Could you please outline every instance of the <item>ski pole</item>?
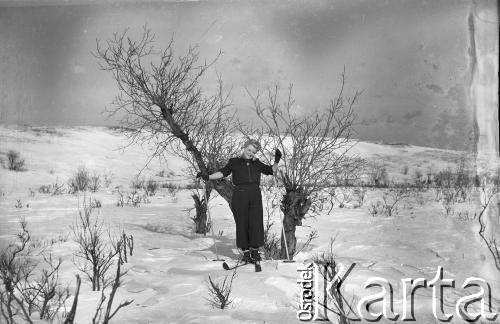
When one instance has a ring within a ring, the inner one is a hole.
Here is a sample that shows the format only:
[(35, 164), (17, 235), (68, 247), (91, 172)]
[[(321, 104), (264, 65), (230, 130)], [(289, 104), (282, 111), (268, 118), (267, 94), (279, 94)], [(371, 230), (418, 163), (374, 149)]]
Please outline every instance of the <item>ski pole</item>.
[[(280, 219), (282, 226), (282, 234), (284, 239), (286, 255), (287, 255), (287, 260), (291, 260), (290, 259), (287, 242), (286, 238), (286, 234), (285, 232), (283, 219), (280, 210), (279, 215), (280, 215)], [(277, 188), (276, 175), (273, 174), (273, 179), (275, 188)]]

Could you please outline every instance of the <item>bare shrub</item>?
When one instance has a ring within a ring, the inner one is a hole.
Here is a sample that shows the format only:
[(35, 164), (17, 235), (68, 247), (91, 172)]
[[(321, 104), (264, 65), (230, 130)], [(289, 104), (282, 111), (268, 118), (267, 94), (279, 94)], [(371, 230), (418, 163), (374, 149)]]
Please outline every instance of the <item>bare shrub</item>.
[(69, 193), (73, 194), (78, 192), (82, 192), (88, 190), (90, 186), (91, 182), (91, 176), (88, 170), (83, 166), (82, 166), (78, 168), (78, 170), (69, 178), (68, 183)]
[(172, 182), (166, 181), (168, 182), (164, 182), (161, 184), (161, 188), (165, 188), (167, 189), (171, 188), (175, 188), (178, 186)]
[(38, 190), (38, 192), (42, 194), (61, 195), (64, 193), (65, 189), (64, 183), (59, 183), (59, 182), (56, 178), (56, 182), (53, 184), (45, 185), (41, 185)]
[(131, 181), (130, 186), (133, 189), (143, 189), (145, 186), (146, 181), (144, 176), (140, 176), (139, 174), (133, 177)]
[(474, 178), (473, 173), (466, 157), (464, 156), (462, 157), (461, 157), (455, 171), (455, 185), (456, 187), (465, 188), (471, 187), (474, 183)]
[(170, 186), (167, 190), (168, 194), (172, 199), (173, 201), (177, 201), (177, 194), (179, 191), (179, 187), (175, 186), (171, 187)]
[(440, 191), (441, 193), (440, 200), (444, 209), (446, 217), (452, 214), (453, 214), (457, 197), (459, 193), (455, 188), (444, 188)]
[(122, 263), (127, 263), (128, 261), (128, 253), (129, 253), (131, 257), (133, 255), (133, 251), (134, 245), (133, 235), (127, 235), (123, 229), (121, 237), (121, 246), (119, 258)]
[(370, 181), (371, 185), (375, 186), (376, 187), (387, 187), (389, 183), (389, 180), (386, 166), (384, 162), (378, 162), (374, 161), (369, 164), (368, 169), (368, 174)]
[(474, 213), (468, 210), (464, 210), (466, 211), (461, 211), (457, 212), (457, 216), (459, 220), (466, 222), (471, 222), (476, 220), (478, 215), (474, 211)]
[(94, 172), (90, 177), (88, 185), (88, 189), (92, 192), (98, 192), (101, 187), (101, 176)]
[(303, 251), (305, 251), (311, 246), (312, 242), (313, 241), (319, 237), (317, 230), (313, 230), (307, 235), (306, 239), (301, 245), (297, 244), (297, 247), (295, 252), (294, 253), (294, 257), (299, 253)]
[(120, 188), (118, 187), (117, 186), (116, 191), (118, 194), (118, 199), (116, 205), (116, 206), (121, 207), (123, 207), (125, 204), (125, 193), (120, 191)]
[(363, 206), (366, 194), (366, 189), (364, 188), (358, 188), (360, 187), (353, 189), (353, 199), (356, 203), (357, 204), (353, 206), (356, 208), (358, 208)]
[[(126, 275), (128, 271), (123, 271), (121, 268), (122, 262), (118, 261), (116, 264), (116, 269), (115, 276), (109, 282), (105, 284), (101, 291), (101, 297), (91, 322), (94, 324), (102, 323), (103, 324), (108, 324), (111, 319), (115, 316), (120, 309), (127, 306), (131, 304), (135, 300), (129, 300), (123, 301), (113, 310), (112, 310), (114, 298), (117, 290), (121, 285), (122, 281), (122, 278)], [(123, 243), (120, 239), (116, 248), (119, 255), (121, 255), (121, 250), (123, 247)], [(104, 310), (104, 302), (107, 300), (106, 308)], [(110, 290), (108, 294), (106, 294), (106, 290)], [(111, 289), (106, 289), (109, 287)]]
[(451, 194), (453, 196), (454, 202), (465, 202), (471, 192), (473, 187), (477, 184), (477, 177), (473, 173), (467, 163), (467, 158), (461, 157), (454, 171), (450, 168), (448, 168), (439, 172), (434, 176), (434, 180), (436, 188), (436, 201), (443, 199), (449, 199)]
[(455, 210), (455, 206), (460, 203), (468, 201), (472, 191), (473, 190), (471, 186), (466, 186), (454, 185), (450, 187), (438, 187), (434, 190), (436, 190), (435, 200), (441, 203), (446, 216), (453, 214)]
[(385, 210), (383, 206), (383, 204), (380, 200), (372, 204), (368, 207), (369, 212), (372, 217), (376, 217), (384, 214)]
[(362, 177), (363, 170), (366, 166), (366, 162), (363, 158), (357, 157), (353, 157), (353, 164), (360, 166), (356, 168), (339, 168), (339, 172), (334, 175), (334, 182), (329, 184), (332, 186), (336, 186), (349, 187), (359, 185)]
[(165, 182), (161, 184), (161, 188), (166, 188), (167, 190), (168, 195), (175, 201), (177, 201), (177, 195), (180, 189), (182, 189), (182, 188), (194, 191), (194, 190), (201, 189), (201, 185), (196, 183), (189, 183), (185, 185), (178, 185), (171, 182)]
[(281, 246), (280, 237), (277, 233), (273, 231), (274, 222), (270, 219), (276, 210), (279, 212), (280, 196), (281, 194), (277, 188), (270, 182), (266, 182), (264, 181), (262, 185), (262, 190), (264, 201), (264, 210), (266, 214), (266, 220), (264, 226), (264, 243), (262, 248), (264, 257), (266, 259), (279, 259), (281, 252)]
[(92, 291), (99, 291), (109, 283), (109, 279), (107, 275), (109, 269), (113, 263), (113, 259), (117, 255), (119, 251), (109, 243), (110, 238), (106, 240), (105, 234), (110, 235), (104, 226), (103, 220), (93, 214), (94, 209), (84, 196), (83, 205), (79, 210), (79, 216), (76, 221), (71, 227), (74, 236), (74, 240), (78, 246), (78, 251), (74, 252), (74, 263), (80, 271), (84, 273), (92, 284)]
[(159, 187), (159, 183), (156, 181), (152, 179), (148, 179), (145, 186), (146, 195), (149, 196), (154, 196), (156, 193)]
[(52, 193), (52, 185), (50, 184), (48, 185), (41, 185), (38, 190), (39, 193), (44, 194), (48, 194)]
[(190, 182), (183, 187), (179, 187), (179, 189), (182, 188), (189, 190), (201, 189), (201, 184), (198, 182)]
[(387, 217), (396, 216), (399, 214), (399, 208), (400, 204), (410, 197), (411, 193), (407, 188), (402, 187), (400, 188), (391, 188), (383, 192), (382, 201), (377, 201), (376, 203), (372, 203), (369, 208), (369, 212), (373, 217), (382, 215)]
[(102, 204), (100, 200), (93, 198), (91, 198), (90, 201), (90, 207), (94, 209), (99, 208), (103, 207), (102, 206)]
[(103, 184), (105, 188), (109, 188), (109, 187), (111, 184), (114, 176), (113, 173), (105, 171), (102, 176), (103, 180)]
[(20, 221), (21, 230), (16, 237), (16, 242), (11, 243), (4, 249), (0, 253), (0, 313), (7, 324), (15, 323), (15, 317), (22, 312), (25, 321), (29, 323), (33, 323), (26, 308), (26, 306), (22, 299), (20, 283), (27, 281), (33, 270), (36, 266), (36, 262), (31, 257), (31, 249), (29, 246), (31, 236), (27, 228), (27, 224), (25, 220)]
[(27, 305), (27, 310), (30, 317), (36, 311), (39, 315), (40, 319), (50, 320), (52, 323), (58, 314), (59, 310), (64, 308), (65, 303), (70, 296), (69, 288), (62, 286), (59, 280), (59, 269), (62, 263), (62, 258), (54, 259), (50, 252), (48, 255), (42, 254), (44, 263), (39, 271), (39, 275), (35, 278), (22, 283), (21, 293), (24, 301)]
[(131, 191), (121, 191), (121, 187), (116, 187), (113, 192), (118, 194), (116, 205), (118, 207), (130, 206), (135, 207), (139, 207), (143, 203), (150, 203), (147, 193), (135, 189)]
[(177, 200), (177, 196), (178, 188), (169, 188), (168, 191), (169, 196), (171, 196), (171, 198), (175, 201)]
[(208, 284), (207, 282), (209, 297), (204, 299), (209, 301), (210, 305), (215, 308), (224, 309), (232, 303), (231, 295), (232, 289), (232, 285), (233, 281), (236, 276), (236, 268), (231, 276), (225, 275), (223, 281), (214, 282), (210, 276), (208, 276)]
[(274, 222), (270, 221), (269, 218), (266, 221), (264, 231), (264, 243), (262, 248), (264, 257), (264, 259), (268, 259), (275, 260), (280, 258), (281, 248), (280, 238), (277, 233), (272, 231), (272, 227), (274, 226)]
[[(327, 291), (327, 285), (325, 285), (322, 293), (322, 301), (320, 300), (321, 296), (312, 296), (318, 303), (321, 306), (325, 309), (324, 320), (328, 320), (327, 310), (333, 313), (337, 316), (338, 323), (343, 324), (347, 324), (352, 323), (350, 319), (355, 312), (352, 307), (354, 300), (347, 300), (345, 297), (345, 293), (342, 287), (342, 282), (339, 280), (338, 284), (331, 285), (331, 289)], [(335, 238), (331, 238), (330, 241), (328, 250), (314, 256), (313, 256), (312, 261), (318, 265), (319, 270), (325, 281), (331, 281), (337, 276), (337, 263), (333, 248)], [(334, 305), (331, 307), (327, 306), (329, 305)]]
[(499, 188), (495, 185), (491, 186), (485, 184), (481, 189), (482, 199), (481, 210), (478, 216), (479, 226), (480, 224), (479, 234), (481, 238), (485, 243), (487, 247), (490, 252), (495, 264), (496, 268), (500, 271), (500, 243), (496, 237), (497, 233), (490, 229), (490, 235), (491, 236), (487, 237), (488, 233), (487, 234), (488, 226), (492, 225), (485, 222), (483, 218), (486, 211), (490, 206), (491, 200), (498, 195)]
[(336, 193), (337, 187), (329, 187), (322, 190), (322, 191), (317, 193), (314, 202), (311, 206), (310, 211), (314, 214), (327, 211), (325, 212), (329, 216), (335, 206), (335, 202), (337, 201), (336, 197)]
[(418, 181), (420, 181), (422, 179), (423, 175), (422, 171), (420, 169), (416, 169), (414, 175), (414, 179)]
[(64, 194), (65, 190), (65, 186), (64, 183), (59, 183), (57, 179), (56, 178), (56, 182), (52, 185), (52, 195), (60, 195)]
[(445, 170), (442, 170), (435, 174), (434, 179), (435, 185), (438, 187), (451, 187), (455, 184), (453, 173), (450, 167)]
[(137, 190), (130, 191), (132, 192), (127, 193), (125, 204), (131, 206), (136, 207), (140, 207), (141, 202), (142, 203), (150, 203), (150, 201), (145, 193), (141, 193), (141, 192)]
[(339, 208), (343, 208), (347, 206), (345, 205), (349, 203), (352, 201), (353, 197), (353, 192), (348, 188), (337, 188), (339, 189), (334, 191), (334, 197), (335, 199), (338, 203)]
[(20, 158), (20, 153), (17, 151), (13, 150), (9, 150), (6, 155), (7, 157), (7, 167), (9, 170), (16, 171), (26, 171), (25, 164), (25, 160)]
[(404, 165), (401, 170), (401, 172), (403, 175), (407, 175), (409, 170), (409, 169), (408, 165)]
[(333, 197), (338, 203), (339, 208), (344, 208), (350, 205), (354, 208), (358, 208), (363, 205), (366, 193), (366, 189), (358, 187), (354, 188), (352, 187), (345, 187), (341, 188), (338, 188), (332, 191)]
[[(25, 221), (20, 220), (21, 231), (17, 236), (17, 241), (12, 243), (5, 249), (0, 252), (0, 312), (6, 323), (15, 323), (17, 317), (22, 316), (25, 322), (32, 323), (32, 318), (37, 314), (39, 319), (53, 322), (59, 314), (70, 294), (68, 288), (61, 285), (59, 278), (59, 270), (62, 262), (60, 258), (55, 259), (51, 253), (45, 253), (45, 244), (36, 244), (32, 239)], [(35, 253), (36, 245), (42, 248)], [(37, 260), (41, 256), (43, 263)]]

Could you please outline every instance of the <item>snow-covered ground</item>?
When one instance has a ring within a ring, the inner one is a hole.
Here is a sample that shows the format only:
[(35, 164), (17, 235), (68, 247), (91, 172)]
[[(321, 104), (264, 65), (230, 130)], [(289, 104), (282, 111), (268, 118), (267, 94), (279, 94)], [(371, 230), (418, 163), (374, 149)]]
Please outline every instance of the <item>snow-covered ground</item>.
[[(0, 131), (0, 152), (16, 149), (26, 161), (27, 172), (15, 172), (0, 168), (0, 248), (4, 248), (18, 230), (18, 219), (24, 217), (33, 236), (41, 240), (61, 237), (61, 242), (52, 245), (53, 254), (63, 257), (60, 279), (74, 287), (77, 270), (71, 259), (76, 246), (72, 239), (70, 227), (76, 220), (81, 196), (66, 194), (54, 196), (37, 193), (31, 197), (29, 188), (36, 191), (42, 185), (66, 181), (79, 166), (85, 166), (93, 172), (112, 174), (112, 185), (92, 195), (103, 203), (99, 213), (113, 229), (123, 229), (134, 236), (135, 246), (133, 255), (125, 266), (129, 271), (115, 297), (115, 304), (126, 299), (133, 299), (134, 303), (118, 312), (112, 323), (289, 323), (300, 322), (296, 317), (299, 289), (297, 267), (305, 260), (328, 249), (330, 238), (335, 237), (334, 250), (339, 262), (345, 265), (356, 264), (343, 286), (347, 299), (360, 299), (380, 290), (364, 289), (365, 280), (375, 276), (384, 278), (394, 286), (394, 311), (402, 313), (402, 278), (418, 278), (433, 279), (439, 266), (444, 268), (444, 278), (455, 279), (455, 289), (444, 288), (445, 311), (454, 315), (453, 323), (466, 323), (458, 318), (454, 308), (457, 299), (475, 291), (460, 288), (467, 277), (481, 277), (491, 285), (493, 306), (500, 312), (500, 276), (485, 245), (479, 240), (477, 221), (464, 221), (455, 216), (444, 216), (442, 205), (434, 200), (434, 191), (423, 192), (423, 197), (408, 200), (397, 217), (371, 217), (367, 207), (382, 196), (382, 190), (368, 190), (364, 205), (359, 208), (334, 208), (332, 213), (306, 219), (297, 232), (299, 245), (313, 228), (320, 234), (310, 248), (298, 254), (295, 263), (263, 261), (263, 272), (255, 273), (252, 267), (241, 267), (233, 284), (233, 304), (227, 309), (214, 309), (208, 304), (207, 281), (209, 276), (218, 281), (229, 273), (221, 268), (221, 262), (211, 261), (216, 257), (214, 242), (221, 257), (229, 260), (238, 258), (235, 242), (234, 220), (228, 206), (221, 197), (215, 196), (210, 203), (215, 233), (223, 233), (217, 237), (194, 234), (188, 210), (193, 206), (190, 190), (180, 190), (175, 200), (164, 187), (146, 204), (136, 207), (116, 207), (117, 195), (112, 189), (118, 185), (127, 190), (132, 179), (148, 160), (148, 149), (136, 145), (120, 150), (127, 142), (123, 136), (109, 129), (92, 127), (40, 129), (1, 126)], [(400, 180), (411, 179), (418, 169), (425, 175), (428, 169), (437, 171), (455, 164), (463, 153), (408, 145), (389, 145), (361, 142), (352, 151), (372, 160), (385, 162), (390, 176)], [(182, 173), (183, 161), (168, 156), (165, 161), (152, 161), (142, 174), (162, 182), (180, 183), (187, 180)], [(100, 293), (91, 291), (88, 282), (83, 280), (76, 317), (76, 323), (90, 323)], [(432, 314), (432, 288), (416, 290), (415, 315), (418, 323), (438, 323)], [(402, 174), (403, 166), (408, 166), (408, 174)], [(18, 199), (23, 208), (15, 208)], [(279, 223), (278, 213), (272, 216)], [(163, 177), (157, 173), (164, 169)], [(392, 322), (382, 318), (381, 322)]]

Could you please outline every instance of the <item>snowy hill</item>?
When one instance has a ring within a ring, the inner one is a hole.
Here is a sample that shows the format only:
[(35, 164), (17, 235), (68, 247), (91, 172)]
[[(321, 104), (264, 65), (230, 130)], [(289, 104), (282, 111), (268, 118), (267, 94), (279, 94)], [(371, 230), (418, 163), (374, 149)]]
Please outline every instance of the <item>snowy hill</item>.
[[(224, 200), (216, 195), (210, 202), (210, 210), (217, 236), (193, 234), (191, 216), (187, 210), (193, 206), (190, 189), (183, 189), (173, 194), (166, 188), (160, 188), (156, 195), (149, 197), (150, 202), (136, 206), (117, 207), (116, 185), (128, 189), (134, 176), (145, 166), (151, 148), (132, 146), (119, 150), (127, 144), (124, 136), (111, 129), (92, 127), (64, 128), (27, 128), (1, 126), (0, 131), (0, 155), (5, 161), (5, 153), (12, 149), (18, 151), (25, 160), (27, 170), (20, 173), (0, 168), (0, 248), (4, 248), (18, 230), (18, 219), (24, 217), (33, 236), (41, 241), (60, 238), (51, 248), (54, 254), (62, 257), (61, 279), (74, 289), (77, 270), (71, 259), (76, 247), (70, 228), (75, 222), (82, 196), (66, 194), (52, 196), (38, 192), (39, 186), (65, 182), (81, 166), (110, 178), (110, 185), (92, 195), (102, 203), (100, 214), (113, 229), (122, 229), (134, 236), (134, 253), (124, 267), (129, 270), (115, 298), (116, 304), (125, 299), (134, 299), (133, 303), (119, 311), (112, 323), (300, 323), (296, 316), (299, 290), (297, 269), (303, 261), (328, 249), (330, 238), (336, 237), (333, 247), (337, 260), (346, 266), (357, 263), (343, 285), (345, 298), (358, 300), (377, 291), (364, 288), (365, 280), (375, 276), (384, 278), (394, 286), (394, 311), (402, 313), (402, 278), (425, 278), (429, 283), (435, 276), (439, 266), (444, 268), (444, 278), (454, 278), (456, 289), (445, 289), (445, 310), (454, 315), (452, 323), (466, 323), (458, 318), (454, 308), (458, 298), (472, 293), (460, 287), (467, 277), (481, 277), (491, 285), (493, 306), (500, 311), (500, 273), (495, 269), (487, 248), (479, 239), (477, 222), (444, 215), (442, 206), (434, 199), (435, 193), (431, 190), (411, 198), (401, 206), (399, 215), (391, 217), (372, 217), (368, 207), (383, 196), (381, 190), (369, 189), (363, 204), (360, 208), (335, 206), (329, 216), (325, 213), (313, 218), (307, 218), (296, 233), (300, 244), (314, 228), (318, 231), (318, 237), (309, 248), (299, 253), (292, 264), (269, 260), (263, 262), (263, 272), (255, 273), (251, 267), (241, 267), (233, 284), (233, 304), (227, 309), (213, 309), (206, 300), (208, 275), (220, 281), (227, 273), (218, 261), (212, 261), (216, 256), (214, 242), (221, 257), (227, 260), (239, 258), (235, 245), (234, 221), (230, 210)], [(464, 153), (409, 145), (388, 145), (360, 142), (352, 152), (373, 161), (385, 162), (390, 177), (399, 180), (411, 180), (417, 171), (425, 175), (428, 170), (435, 172), (454, 166)], [(177, 158), (167, 157), (165, 161), (152, 161), (143, 172), (144, 176), (162, 183), (189, 183), (182, 171), (186, 164)], [(100, 294), (92, 291), (84, 278), (76, 316), (76, 323), (90, 323)], [(432, 314), (432, 288), (417, 290), (415, 308), (417, 323), (438, 323)], [(473, 204), (478, 204), (478, 192), (472, 192)], [(271, 217), (279, 225), (279, 218), (276, 212)], [(394, 323), (382, 317), (381, 322)], [(330, 318), (335, 323), (335, 316), (330, 312)]]

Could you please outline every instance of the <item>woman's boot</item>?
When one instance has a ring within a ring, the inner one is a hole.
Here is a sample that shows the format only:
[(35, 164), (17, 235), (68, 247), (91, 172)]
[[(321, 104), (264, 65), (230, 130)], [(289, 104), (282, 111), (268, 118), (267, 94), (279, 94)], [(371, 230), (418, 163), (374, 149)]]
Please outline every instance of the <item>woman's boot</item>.
[(244, 250), (243, 252), (243, 256), (241, 260), (242, 263), (254, 263), (251, 253), (252, 252), (248, 250)]
[(251, 258), (253, 262), (253, 263), (262, 261), (261, 260), (261, 257), (259, 253), (259, 248), (250, 248), (250, 252)]

